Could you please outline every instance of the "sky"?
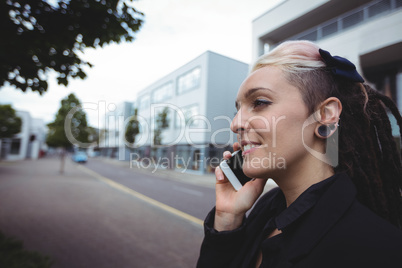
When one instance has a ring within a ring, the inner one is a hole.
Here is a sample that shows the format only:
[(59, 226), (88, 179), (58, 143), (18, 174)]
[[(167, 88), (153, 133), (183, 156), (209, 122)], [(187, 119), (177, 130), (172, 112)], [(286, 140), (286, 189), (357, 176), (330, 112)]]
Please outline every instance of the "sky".
[[(60, 106), (60, 101), (71, 93), (75, 94), (82, 103), (95, 107), (101, 103), (116, 105), (124, 101), (135, 101), (138, 92), (192, 60), (208, 50), (250, 64), (252, 55), (252, 21), (284, 0), (168, 0), (139, 0), (134, 2), (134, 7), (145, 14), (145, 22), (140, 31), (136, 33), (134, 42), (109, 45), (103, 48), (85, 50), (83, 58), (93, 64), (93, 68), (86, 68), (87, 78), (83, 80), (77, 79), (71, 79), (67, 87), (58, 85), (54, 74), (49, 75), (49, 86), (47, 92), (41, 95), (36, 92), (23, 92), (12, 87), (0, 87), (0, 104), (12, 104), (13, 109), (30, 112), (32, 117), (44, 119), (45, 124), (53, 121)], [(94, 110), (87, 110), (87, 119), (92, 127), (98, 127), (98, 112)]]

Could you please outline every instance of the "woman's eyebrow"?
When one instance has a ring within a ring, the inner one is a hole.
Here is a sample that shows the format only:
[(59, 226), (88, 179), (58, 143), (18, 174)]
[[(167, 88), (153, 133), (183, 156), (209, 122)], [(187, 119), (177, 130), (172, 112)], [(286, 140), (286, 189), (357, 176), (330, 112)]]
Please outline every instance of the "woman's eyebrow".
[(259, 87), (255, 88), (252, 88), (247, 91), (244, 96), (246, 98), (247, 98), (254, 93), (260, 90), (266, 90), (272, 92), (270, 93), (274, 92), (270, 89), (268, 88)]
[[(262, 87), (258, 87), (256, 88), (252, 88), (247, 91), (244, 96), (245, 99), (249, 97), (256, 92), (260, 90), (265, 90), (270, 92), (273, 93), (273, 91), (271, 89)], [(238, 100), (235, 101), (235, 106), (238, 111), (240, 107), (239, 107), (240, 105)]]

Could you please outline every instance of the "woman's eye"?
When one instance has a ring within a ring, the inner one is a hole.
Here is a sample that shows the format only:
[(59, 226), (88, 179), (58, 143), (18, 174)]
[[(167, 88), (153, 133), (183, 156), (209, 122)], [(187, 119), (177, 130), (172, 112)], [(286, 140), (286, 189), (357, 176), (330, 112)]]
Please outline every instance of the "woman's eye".
[(264, 99), (256, 99), (253, 103), (254, 108), (260, 107), (262, 106), (266, 106), (272, 104), (272, 102)]

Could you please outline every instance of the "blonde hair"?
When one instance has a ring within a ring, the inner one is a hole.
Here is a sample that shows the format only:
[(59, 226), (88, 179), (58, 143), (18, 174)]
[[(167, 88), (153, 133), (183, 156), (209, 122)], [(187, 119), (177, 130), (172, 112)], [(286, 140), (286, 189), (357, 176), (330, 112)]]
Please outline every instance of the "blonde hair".
[(252, 72), (263, 67), (268, 66), (276, 66), (287, 72), (293, 72), (291, 73), (310, 71), (319, 68), (325, 67), (325, 63), (321, 59), (319, 52), (319, 47), (315, 44), (309, 41), (286, 41), (280, 45), (270, 52), (260, 57), (252, 67)]
[(311, 41), (286, 41), (268, 53), (259, 58), (252, 67), (251, 72), (267, 66), (275, 66), (282, 70), (283, 74), (287, 81), (298, 88), (302, 95), (303, 100), (312, 114), (316, 107), (333, 93), (334, 80), (325, 68), (326, 66), (319, 53), (319, 47)]

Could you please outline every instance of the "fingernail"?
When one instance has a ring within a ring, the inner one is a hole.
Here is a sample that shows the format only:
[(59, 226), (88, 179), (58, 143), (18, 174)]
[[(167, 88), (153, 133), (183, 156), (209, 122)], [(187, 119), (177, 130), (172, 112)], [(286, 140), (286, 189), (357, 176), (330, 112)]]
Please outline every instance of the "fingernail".
[[(224, 179), (223, 174), (217, 174), (216, 177), (218, 181), (222, 181)], [(217, 167), (217, 168), (221, 169), (218, 167)]]
[(232, 153), (226, 152), (224, 152), (224, 156), (230, 156), (231, 154)]

